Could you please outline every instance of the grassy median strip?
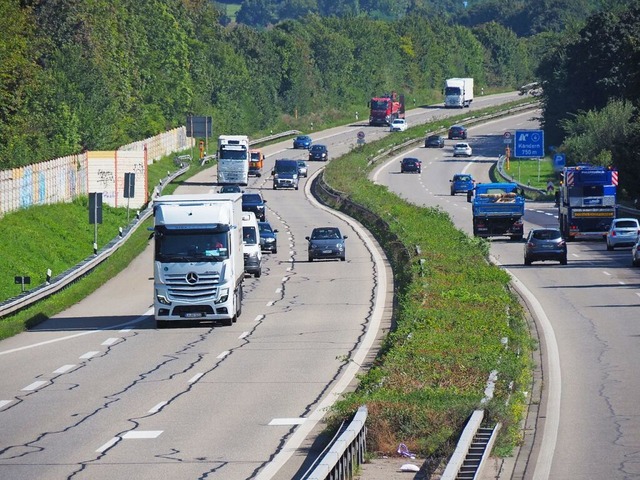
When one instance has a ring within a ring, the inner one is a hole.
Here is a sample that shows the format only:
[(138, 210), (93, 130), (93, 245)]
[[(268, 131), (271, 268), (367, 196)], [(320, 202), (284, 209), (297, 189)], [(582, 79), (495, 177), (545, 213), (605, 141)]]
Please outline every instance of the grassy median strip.
[[(507, 455), (520, 440), (520, 423), (526, 408), (525, 391), (529, 389), (531, 374), (530, 352), (535, 346), (530, 337), (522, 308), (509, 287), (509, 277), (505, 272), (487, 261), (488, 242), (474, 238), (455, 228), (447, 213), (437, 208), (418, 207), (403, 200), (383, 186), (373, 184), (366, 177), (374, 167), (367, 165), (372, 158), (403, 139), (393, 135), (359, 148), (355, 151), (331, 162), (324, 173), (326, 183), (382, 218), (412, 256), (405, 265), (394, 265), (397, 293), (396, 330), (388, 336), (381, 356), (371, 370), (362, 376), (359, 388), (339, 402), (334, 410), (335, 422), (347, 418), (363, 403), (368, 407), (368, 449), (382, 454), (393, 455), (402, 442), (413, 452), (432, 457), (445, 457), (450, 454), (469, 415), (477, 408), (485, 408), (491, 420), (500, 421), (503, 426), (497, 449)], [(485, 405), (481, 403), (491, 370), (498, 370), (498, 379), (493, 399)], [(384, 248), (394, 249), (379, 238)], [(407, 138), (416, 134), (410, 131)]]

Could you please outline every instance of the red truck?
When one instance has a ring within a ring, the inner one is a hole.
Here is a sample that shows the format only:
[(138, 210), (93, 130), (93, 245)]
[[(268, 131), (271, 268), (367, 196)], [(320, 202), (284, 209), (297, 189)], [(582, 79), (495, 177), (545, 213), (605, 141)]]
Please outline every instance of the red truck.
[(397, 118), (405, 118), (405, 106), (404, 95), (399, 95), (395, 92), (378, 97), (375, 97), (371, 99), (368, 105), (370, 109), (369, 125), (389, 125)]

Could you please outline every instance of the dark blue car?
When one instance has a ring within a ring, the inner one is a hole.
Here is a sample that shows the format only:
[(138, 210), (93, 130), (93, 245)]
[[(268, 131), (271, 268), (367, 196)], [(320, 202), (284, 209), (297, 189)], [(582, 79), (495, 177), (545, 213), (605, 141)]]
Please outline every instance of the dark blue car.
[(305, 237), (308, 242), (308, 258), (309, 262), (320, 259), (338, 259), (345, 262), (346, 254), (345, 241), (347, 237), (346, 235), (343, 236), (339, 229), (335, 227), (319, 227), (313, 229), (310, 236)]
[(451, 180), (450, 179), (451, 186), (450, 188), (452, 196), (458, 193), (466, 193), (474, 188), (474, 181), (471, 175), (467, 174), (455, 174)]
[(312, 141), (311, 137), (310, 137), (306, 135), (300, 135), (293, 139), (293, 148), (296, 149), (307, 149), (307, 150), (311, 147)]

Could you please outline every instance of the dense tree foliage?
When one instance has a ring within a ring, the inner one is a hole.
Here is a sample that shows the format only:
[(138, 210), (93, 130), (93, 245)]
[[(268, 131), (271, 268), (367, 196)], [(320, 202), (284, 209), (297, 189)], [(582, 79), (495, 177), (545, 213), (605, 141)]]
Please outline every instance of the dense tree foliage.
[[(401, 15), (408, 9), (428, 11), (427, 2), (379, 0), (344, 2), (301, 0), (271, 3), (266, 0), (256, 0), (251, 13), (271, 22), (277, 15), (276, 4), (296, 17), (263, 30), (239, 24), (229, 24), (210, 0), (0, 0), (3, 14), (0, 19), (0, 169), (92, 149), (111, 149), (185, 123), (186, 114), (209, 115), (214, 119), (214, 134), (256, 132), (296, 125), (296, 121), (349, 116), (356, 110), (365, 111), (369, 97), (394, 90), (421, 101), (440, 100), (443, 79), (452, 76), (473, 76), (477, 85), (513, 87), (533, 76), (527, 57), (529, 40), (519, 40), (508, 30), (493, 24), (476, 31), (421, 15)], [(361, 13), (374, 10), (380, 14), (373, 19)]]
[(549, 49), (538, 70), (538, 74), (543, 83), (544, 124), (547, 140), (552, 144), (558, 145), (564, 141), (568, 161), (574, 163), (585, 162), (606, 164), (616, 166), (622, 172), (636, 172), (635, 176), (621, 174), (621, 183), (630, 195), (637, 195), (640, 191), (637, 179), (638, 125), (638, 109), (640, 105), (640, 2), (635, 1), (625, 9), (617, 8), (591, 16), (584, 27), (577, 32), (569, 31), (563, 36), (557, 38), (553, 48)]

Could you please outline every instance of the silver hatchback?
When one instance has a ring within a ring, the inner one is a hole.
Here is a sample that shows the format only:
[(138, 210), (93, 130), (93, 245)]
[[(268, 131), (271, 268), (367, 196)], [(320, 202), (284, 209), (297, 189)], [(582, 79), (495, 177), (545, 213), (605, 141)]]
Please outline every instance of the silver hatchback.
[(640, 222), (634, 218), (617, 218), (612, 221), (611, 226), (606, 236), (606, 240), (607, 250), (611, 251), (618, 247), (632, 247), (638, 240), (640, 232)]

